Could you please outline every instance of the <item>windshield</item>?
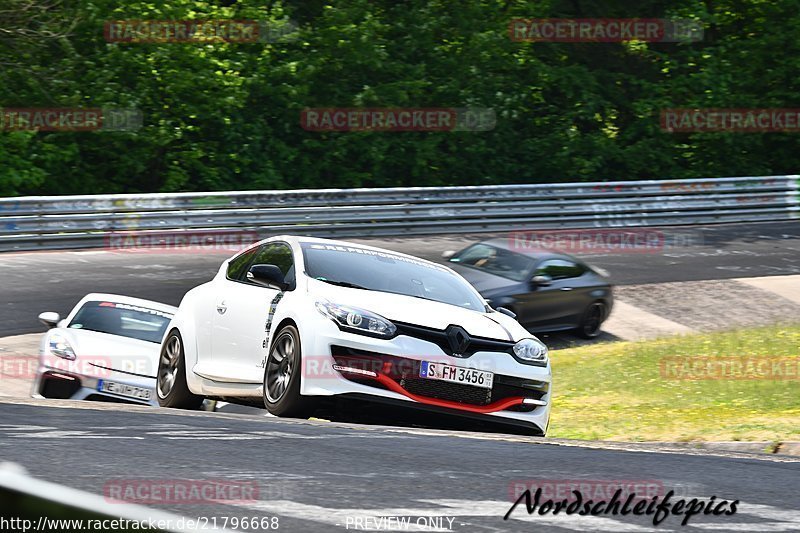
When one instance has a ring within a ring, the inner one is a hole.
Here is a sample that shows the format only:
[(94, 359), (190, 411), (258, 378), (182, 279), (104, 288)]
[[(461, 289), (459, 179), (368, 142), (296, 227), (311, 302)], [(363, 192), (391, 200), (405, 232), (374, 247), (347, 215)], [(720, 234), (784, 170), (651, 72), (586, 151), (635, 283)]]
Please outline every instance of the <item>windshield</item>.
[(387, 252), (378, 252), (358, 247), (325, 245), (313, 243), (303, 243), (302, 248), (305, 262), (306, 274), (310, 277), (336, 285), (398, 294), (426, 299), (484, 312), (486, 307), (483, 301), (462, 278), (441, 266), (412, 258)]
[(156, 343), (160, 343), (164, 333), (172, 318), (171, 314), (161, 311), (133, 305), (111, 302), (91, 301), (85, 303), (76, 314), (69, 324), (68, 328), (89, 330), (116, 335)]
[(534, 265), (534, 260), (523, 255), (484, 244), (476, 244), (467, 248), (450, 258), (451, 262), (480, 270), (516, 281), (523, 281), (527, 279)]

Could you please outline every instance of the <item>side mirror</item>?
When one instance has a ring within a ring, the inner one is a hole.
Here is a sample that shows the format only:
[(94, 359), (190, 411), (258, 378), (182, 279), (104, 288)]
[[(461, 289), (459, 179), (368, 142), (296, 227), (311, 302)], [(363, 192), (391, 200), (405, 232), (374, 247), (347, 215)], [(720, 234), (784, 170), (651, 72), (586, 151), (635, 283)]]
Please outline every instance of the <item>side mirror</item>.
[(60, 320), (60, 315), (55, 312), (44, 312), (38, 315), (39, 321), (50, 329), (51, 328), (57, 327), (57, 325)]
[(449, 250), (442, 253), (442, 258), (448, 260), (453, 257), (456, 253), (456, 252), (452, 250)]
[(515, 313), (508, 309), (503, 307), (497, 307), (496, 310), (497, 311), (508, 316), (512, 318), (516, 318), (517, 315)]
[(551, 277), (547, 275), (535, 275), (531, 280), (532, 284), (536, 286), (549, 286), (553, 281)]
[(252, 282), (269, 287), (276, 288), (282, 291), (286, 290), (290, 286), (286, 282), (283, 274), (278, 266), (270, 264), (259, 264), (252, 265), (246, 275), (247, 279)]

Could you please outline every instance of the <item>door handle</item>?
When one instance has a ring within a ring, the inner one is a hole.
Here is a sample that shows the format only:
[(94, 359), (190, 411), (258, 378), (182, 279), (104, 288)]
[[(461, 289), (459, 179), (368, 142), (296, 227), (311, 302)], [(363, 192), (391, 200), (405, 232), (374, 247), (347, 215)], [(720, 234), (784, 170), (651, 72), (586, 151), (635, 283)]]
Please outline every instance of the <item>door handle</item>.
[(559, 290), (564, 291), (570, 291), (573, 289), (570, 287), (563, 287)]
[(219, 314), (225, 314), (227, 307), (226, 308), (225, 303), (224, 301), (222, 302), (216, 306), (216, 309)]

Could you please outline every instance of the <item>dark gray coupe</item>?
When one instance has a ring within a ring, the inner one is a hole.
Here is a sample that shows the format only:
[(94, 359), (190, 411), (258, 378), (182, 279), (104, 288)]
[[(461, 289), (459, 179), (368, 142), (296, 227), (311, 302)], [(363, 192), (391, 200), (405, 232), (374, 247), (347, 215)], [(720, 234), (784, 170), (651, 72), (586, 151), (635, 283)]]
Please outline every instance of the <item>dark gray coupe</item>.
[(520, 323), (533, 332), (547, 332), (574, 330), (583, 337), (592, 338), (598, 336), (602, 324), (609, 315), (613, 304), (612, 287), (605, 272), (569, 255), (545, 249), (516, 251), (506, 239), (495, 239), (474, 244), (456, 253), (447, 252), (443, 255), (448, 261), (448, 266), (455, 270), (474, 286), (493, 308), (503, 307), (513, 312)]

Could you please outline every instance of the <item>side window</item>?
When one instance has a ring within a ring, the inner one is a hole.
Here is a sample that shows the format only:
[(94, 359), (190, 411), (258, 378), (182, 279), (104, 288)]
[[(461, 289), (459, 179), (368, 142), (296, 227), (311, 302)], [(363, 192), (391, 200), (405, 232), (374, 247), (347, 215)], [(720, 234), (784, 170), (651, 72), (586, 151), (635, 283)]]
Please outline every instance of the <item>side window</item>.
[(292, 285), (295, 279), (295, 273), (293, 255), (290, 247), (281, 243), (270, 243), (261, 246), (256, 253), (252, 265), (259, 264), (272, 264), (278, 266), (284, 275), (285, 280)]
[(257, 250), (255, 248), (245, 252), (234, 258), (229, 262), (227, 270), (227, 278), (236, 281), (242, 281), (246, 279), (245, 276), (248, 268)]
[(554, 259), (545, 261), (537, 267), (534, 275), (548, 275), (554, 280), (573, 278), (582, 275), (585, 271), (584, 266), (567, 260)]

